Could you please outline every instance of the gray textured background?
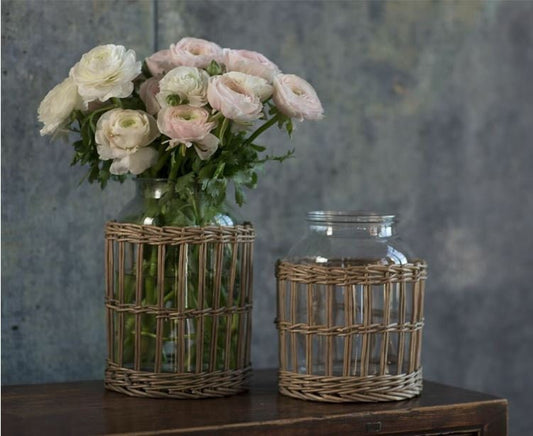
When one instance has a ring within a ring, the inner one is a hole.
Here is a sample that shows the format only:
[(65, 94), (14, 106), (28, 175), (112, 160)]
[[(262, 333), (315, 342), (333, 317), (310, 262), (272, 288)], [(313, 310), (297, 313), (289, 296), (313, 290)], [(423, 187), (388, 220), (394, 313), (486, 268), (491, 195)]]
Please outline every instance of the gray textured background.
[(48, 90), (63, 79), (81, 54), (100, 43), (122, 43), (143, 57), (189, 34), (210, 39), (226, 47), (254, 49), (263, 53), (285, 70), (305, 77), (314, 85), (328, 114), (324, 122), (300, 124), (291, 144), (280, 132), (269, 133), (263, 141), (280, 151), (292, 145), (297, 149), (297, 158), (281, 165), (269, 164), (241, 214), (254, 222), (257, 227), (253, 356), (255, 368), (277, 366), (273, 264), (303, 231), (305, 211), (313, 209), (375, 209), (399, 212), (402, 217), (401, 232), (417, 254), (426, 258), (431, 267), (427, 293), (423, 359), (426, 378), (496, 394), (509, 398), (511, 434), (526, 435), (531, 427), (533, 342), (531, 271), (533, 264), (533, 83), (533, 2), (473, 1), (400, 2), (300, 1), (281, 2), (131, 1), (2, 1), (2, 384), (102, 378), (105, 353), (103, 306), (103, 224), (117, 213), (133, 194), (132, 184), (112, 185), (102, 193), (96, 185), (76, 186), (84, 171), (68, 166), (73, 152), (67, 144), (53, 143), (39, 136), (35, 109)]

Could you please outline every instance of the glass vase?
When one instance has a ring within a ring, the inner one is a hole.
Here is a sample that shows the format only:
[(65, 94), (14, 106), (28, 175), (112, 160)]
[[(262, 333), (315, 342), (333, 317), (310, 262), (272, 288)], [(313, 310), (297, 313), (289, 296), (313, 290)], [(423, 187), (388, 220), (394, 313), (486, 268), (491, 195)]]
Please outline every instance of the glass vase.
[(176, 182), (165, 179), (136, 178), (135, 183), (136, 191), (131, 201), (127, 203), (119, 214), (117, 221), (131, 224), (180, 227), (213, 225), (228, 226), (243, 224), (243, 220), (235, 209), (225, 202), (215, 205), (207, 204), (207, 195), (200, 184), (192, 184), (185, 190), (189, 195), (179, 195), (175, 192)]
[[(278, 326), (280, 334), (280, 389), (282, 393), (300, 398), (328, 401), (381, 401), (409, 398), (420, 392), (422, 380), (420, 358), (425, 272), (425, 263), (412, 255), (410, 249), (397, 237), (396, 216), (354, 212), (317, 211), (307, 214), (308, 227), (304, 237), (277, 266), (278, 288)], [(315, 375), (316, 391), (304, 380)]]
[(250, 367), (251, 312), (252, 304), (252, 257), (254, 233), (251, 225), (238, 223), (229, 216), (225, 207), (216, 210), (203, 207), (202, 190), (191, 187), (194, 196), (183, 198), (175, 194), (173, 183), (163, 179), (137, 179), (136, 197), (126, 206), (116, 222), (107, 223), (106, 232), (108, 360), (106, 374), (106, 387), (132, 395), (181, 398), (198, 398), (228, 395), (244, 390)]

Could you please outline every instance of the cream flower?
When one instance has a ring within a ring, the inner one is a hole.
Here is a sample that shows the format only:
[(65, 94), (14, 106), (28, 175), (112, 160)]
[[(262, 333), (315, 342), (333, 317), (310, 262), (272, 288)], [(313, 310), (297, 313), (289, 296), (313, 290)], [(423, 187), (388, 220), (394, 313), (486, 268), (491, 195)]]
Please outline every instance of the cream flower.
[[(156, 96), (157, 100), (162, 107), (185, 103), (191, 106), (200, 107), (207, 103), (207, 89), (209, 76), (206, 72), (195, 67), (180, 66), (171, 70), (160, 80), (159, 85), (160, 91)], [(176, 94), (180, 100), (173, 104), (172, 99)]]
[(191, 66), (192, 67), (205, 68), (214, 60), (220, 63), (223, 55), (221, 47), (212, 42), (197, 38), (185, 37), (175, 44), (171, 44), (170, 49), (172, 60), (175, 65)]
[(157, 162), (158, 152), (149, 146), (160, 134), (155, 119), (148, 113), (138, 110), (113, 109), (103, 114), (97, 122), (95, 137), (97, 145), (97, 151), (101, 160), (114, 159), (109, 172), (117, 175), (129, 172), (133, 174), (140, 174)]
[(129, 96), (133, 90), (133, 81), (141, 72), (141, 62), (137, 62), (135, 53), (132, 49), (126, 51), (125, 47), (109, 44), (96, 47), (84, 54), (81, 59), (70, 71), (70, 75), (78, 87), (78, 91), (86, 102), (98, 99), (104, 101), (113, 97), (124, 98)]
[(213, 108), (219, 111), (227, 118), (235, 121), (238, 123), (249, 123), (254, 121), (262, 116), (263, 105), (260, 98), (255, 92), (258, 88), (247, 87), (244, 80), (236, 81), (235, 76), (227, 74), (214, 76), (210, 77), (207, 95), (208, 101)]
[(217, 150), (219, 141), (217, 137), (209, 132), (216, 126), (216, 123), (208, 121), (209, 117), (209, 113), (206, 109), (193, 107), (189, 105), (181, 105), (177, 106), (170, 106), (162, 109), (158, 115), (157, 124), (161, 132), (170, 138), (169, 145), (169, 149), (175, 147), (180, 144), (185, 144), (188, 148), (194, 144), (196, 151), (202, 160), (206, 160)]
[(263, 78), (235, 71), (224, 74), (226, 75), (223, 75), (231, 79), (240, 86), (248, 90), (258, 97), (261, 101), (265, 101), (272, 95), (273, 91), (273, 87)]
[(295, 75), (289, 74), (280, 74), (275, 76), (273, 84), (274, 86), (273, 100), (276, 106), (281, 112), (289, 117), (298, 119), (300, 121), (307, 119), (322, 119), (324, 112), (320, 101), (313, 87), (305, 80)]
[(240, 50), (224, 49), (224, 64), (226, 65), (227, 71), (237, 71), (255, 76), (261, 77), (267, 80), (271, 83), (274, 76), (280, 72), (279, 68), (272, 62), (260, 53), (254, 51)]
[(44, 124), (43, 128), (40, 131), (41, 136), (54, 133), (62, 128), (74, 110), (84, 108), (83, 102), (79, 94), (76, 86), (71, 78), (67, 78), (62, 82), (54, 87), (44, 98), (40, 104), (38, 110), (38, 120)]

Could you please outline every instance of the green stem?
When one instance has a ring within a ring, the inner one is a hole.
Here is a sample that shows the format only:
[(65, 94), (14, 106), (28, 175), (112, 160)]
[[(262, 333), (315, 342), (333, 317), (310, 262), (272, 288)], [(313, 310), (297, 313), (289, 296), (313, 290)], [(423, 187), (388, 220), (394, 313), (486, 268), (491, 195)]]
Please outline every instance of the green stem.
[(154, 177), (158, 175), (157, 174), (166, 163), (168, 160), (170, 156), (170, 152), (166, 151), (165, 151), (163, 152), (162, 152), (155, 166), (152, 168)]
[(210, 117), (209, 121), (212, 122), (217, 121), (224, 116), (223, 115), (221, 112), (217, 112), (216, 114)]
[(156, 284), (157, 264), (157, 249), (154, 245), (154, 247), (150, 247), (150, 251), (147, 253), (147, 265), (145, 265), (146, 271), (144, 275), (144, 279), (145, 301), (149, 303), (146, 304), (155, 304), (155, 288)]
[(224, 121), (222, 122), (219, 134), (220, 145), (221, 147), (225, 145), (224, 137), (229, 124), (229, 120), (228, 118), (224, 118)]
[(280, 113), (276, 113), (276, 115), (269, 120), (263, 124), (256, 130), (252, 133), (248, 139), (242, 144), (245, 146), (251, 144), (257, 137), (280, 120)]
[(174, 185), (177, 178), (177, 176), (179, 169), (181, 165), (181, 160), (182, 158), (179, 152), (174, 152), (173, 158), (171, 158), (171, 167), (168, 179), (169, 187), (173, 188)]
[(196, 200), (198, 196), (197, 185), (195, 184), (193, 188), (194, 191), (190, 197), (191, 203), (193, 207), (193, 212), (195, 217), (195, 221), (198, 225), (202, 225), (201, 221), (200, 223), (201, 218), (199, 212), (199, 211)]
[(106, 106), (96, 110), (91, 113), (90, 117), (93, 118), (96, 114), (110, 110), (114, 108), (116, 106), (111, 105), (110, 106)]
[(103, 112), (105, 112), (109, 110), (114, 108), (114, 106), (107, 106), (102, 108), (98, 109), (91, 113), (89, 117), (88, 116), (88, 120), (91, 130), (94, 132), (92, 133), (96, 132), (96, 125), (94, 121), (95, 116)]
[(175, 294), (175, 290), (172, 290), (164, 296), (164, 303), (166, 303), (174, 298)]

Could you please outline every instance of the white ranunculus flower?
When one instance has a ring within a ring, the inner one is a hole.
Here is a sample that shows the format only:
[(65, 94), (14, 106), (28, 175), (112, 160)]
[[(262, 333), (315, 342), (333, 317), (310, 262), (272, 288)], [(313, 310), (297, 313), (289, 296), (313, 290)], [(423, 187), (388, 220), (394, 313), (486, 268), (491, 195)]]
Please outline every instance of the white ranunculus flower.
[(140, 174), (157, 162), (158, 154), (156, 150), (147, 146), (155, 140), (160, 134), (155, 119), (148, 113), (138, 110), (121, 109), (117, 108), (104, 113), (99, 119), (96, 127), (95, 138), (97, 145), (97, 151), (101, 160), (114, 159), (109, 172), (117, 175), (129, 172), (133, 174)]
[[(160, 91), (156, 97), (161, 107), (166, 107), (179, 104), (187, 104), (194, 107), (199, 107), (204, 106), (207, 102), (207, 89), (209, 76), (206, 72), (195, 67), (181, 66), (171, 70), (160, 80), (159, 85)], [(171, 104), (168, 99), (175, 95), (179, 96), (181, 101)]]
[(262, 101), (266, 100), (272, 95), (273, 91), (273, 87), (264, 79), (260, 77), (235, 71), (230, 72), (223, 75), (233, 80), (239, 85), (251, 91), (255, 95)]
[(111, 174), (120, 175), (125, 174), (129, 172), (135, 175), (141, 174), (156, 163), (158, 158), (158, 154), (157, 151), (150, 147), (146, 147), (140, 149), (136, 152), (119, 159), (115, 159), (111, 165), (110, 170)]
[(76, 86), (71, 78), (67, 78), (62, 82), (54, 87), (45, 97), (40, 104), (38, 111), (38, 118), (44, 125), (40, 132), (42, 136), (54, 133), (61, 128), (70, 116), (73, 110), (78, 109), (83, 109), (84, 107), (82, 99), (79, 94)]
[(109, 44), (96, 47), (83, 55), (81, 59), (70, 71), (70, 75), (78, 87), (78, 92), (86, 102), (92, 101), (97, 99), (104, 101), (113, 97), (124, 98), (129, 96), (132, 92), (134, 87), (133, 81), (141, 72), (141, 62), (137, 62), (134, 50), (127, 50), (124, 46)]

